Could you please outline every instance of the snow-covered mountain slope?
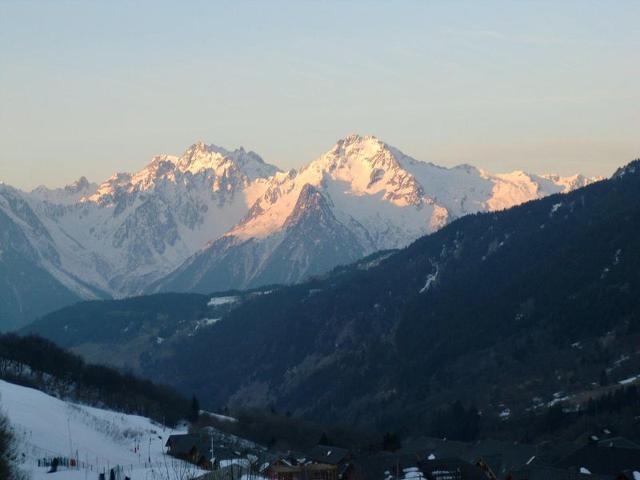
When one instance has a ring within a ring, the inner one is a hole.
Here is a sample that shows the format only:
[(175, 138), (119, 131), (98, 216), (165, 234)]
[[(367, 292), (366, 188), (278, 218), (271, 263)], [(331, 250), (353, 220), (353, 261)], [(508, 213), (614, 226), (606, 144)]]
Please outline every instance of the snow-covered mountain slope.
[[(106, 471), (108, 479), (110, 467), (123, 466), (125, 474), (133, 478), (161, 479), (170, 477), (165, 474), (175, 470), (196, 472), (193, 467), (164, 455), (164, 445), (169, 435), (180, 432), (165, 428), (144, 417), (90, 407), (64, 401), (48, 395), (38, 390), (16, 385), (0, 380), (0, 408), (7, 417), (17, 439), (17, 447), (21, 470), (29, 474), (33, 480), (46, 479), (58, 480), (96, 478), (99, 472)], [(38, 466), (38, 460), (53, 457), (74, 458), (79, 465), (77, 469), (60, 468), (59, 473), (47, 474), (48, 468)]]
[(403, 247), (422, 235), (433, 232), (458, 217), (475, 212), (499, 210), (554, 193), (570, 191), (593, 181), (579, 175), (565, 178), (555, 175), (539, 176), (517, 171), (512, 173), (493, 175), (468, 165), (446, 168), (416, 160), (372, 136), (352, 135), (340, 141), (329, 151), (299, 171), (276, 174), (268, 180), (268, 185), (244, 219), (223, 236), (189, 259), (177, 270), (151, 287), (148, 291), (196, 291), (207, 292), (232, 288), (246, 288), (272, 283), (293, 283), (315, 274), (325, 272), (337, 265), (354, 261), (373, 251)]
[(0, 330), (15, 328), (21, 326), (27, 321), (55, 309), (84, 298), (99, 297), (99, 293), (65, 271), (60, 258), (56, 244), (46, 228), (24, 198), (22, 193), (10, 187), (0, 184)]
[[(27, 204), (42, 228), (38, 231), (28, 230), (23, 232), (32, 246), (41, 254), (40, 266), (54, 275), (79, 279), (99, 291), (118, 296), (137, 293), (148, 283), (168, 273), (211, 240), (219, 237), (240, 220), (266, 188), (266, 178), (274, 174), (278, 169), (263, 162), (257, 154), (240, 149), (228, 151), (216, 146), (197, 143), (179, 157), (165, 155), (157, 156), (139, 172), (117, 174), (99, 185), (89, 183), (84, 177), (72, 185), (54, 190), (40, 187), (29, 193), (12, 191)], [(82, 298), (90, 298), (95, 295), (82, 286), (64, 283)], [(55, 262), (46, 259), (48, 251), (55, 257)]]
[[(158, 155), (145, 168), (133, 173), (119, 173), (98, 185), (83, 177), (73, 184), (59, 189), (38, 188), (27, 193), (0, 184), (0, 217), (5, 227), (2, 237), (0, 273), (11, 287), (11, 299), (0, 299), (0, 328), (14, 327), (33, 319), (35, 314), (23, 306), (37, 303), (37, 289), (29, 289), (30, 276), (41, 277), (40, 284), (52, 285), (54, 296), (67, 303), (79, 298), (121, 297), (149, 291), (192, 290), (207, 292), (275, 283), (291, 283), (358, 259), (374, 251), (403, 246), (467, 213), (505, 208), (553, 193), (571, 190), (591, 181), (581, 176), (568, 177), (532, 175), (521, 172), (493, 175), (468, 165), (446, 168), (415, 160), (374, 137), (353, 135), (339, 141), (332, 149), (299, 171), (281, 172), (254, 153), (241, 148), (231, 151), (212, 145), (194, 144), (180, 156)], [(18, 258), (17, 250), (30, 267), (6, 266), (7, 258)]]
[(73, 183), (62, 188), (51, 189), (44, 186), (39, 186), (31, 192), (31, 195), (39, 200), (55, 204), (69, 205), (81, 201), (83, 198), (94, 194), (97, 189), (98, 185), (94, 183), (90, 183), (87, 178), (83, 176)]

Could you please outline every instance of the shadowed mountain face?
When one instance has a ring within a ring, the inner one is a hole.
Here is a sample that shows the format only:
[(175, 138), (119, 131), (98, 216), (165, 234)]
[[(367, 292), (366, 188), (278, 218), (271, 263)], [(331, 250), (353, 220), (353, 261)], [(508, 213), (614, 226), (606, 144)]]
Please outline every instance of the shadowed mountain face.
[(162, 281), (162, 289), (169, 291), (190, 291), (203, 293), (237, 287), (252, 288), (272, 284), (292, 284), (314, 275), (326, 272), (328, 267), (350, 263), (364, 256), (366, 251), (355, 234), (337, 219), (331, 207), (330, 200), (313, 186), (305, 184), (293, 210), (286, 220), (281, 230), (266, 242), (261, 242), (255, 239), (242, 240), (232, 237), (223, 237), (204, 252)]
[(118, 173), (100, 185), (92, 184), (84, 177), (72, 185), (58, 189), (38, 188), (28, 193), (0, 184), (0, 217), (3, 224), (0, 272), (9, 286), (0, 295), (0, 330), (18, 327), (47, 312), (82, 299), (97, 299), (134, 293), (171, 271), (209, 241), (222, 235), (246, 214), (255, 196), (261, 193), (265, 178), (274, 174), (278, 169), (263, 162), (257, 154), (239, 149), (231, 152), (214, 146), (200, 143), (192, 146), (181, 157), (157, 156), (143, 169), (134, 173)]
[[(160, 155), (136, 173), (117, 173), (99, 185), (82, 178), (73, 184), (59, 189), (38, 188), (28, 193), (2, 185), (5, 201), (0, 202), (0, 211), (14, 223), (5, 233), (5, 240), (12, 244), (20, 243), (29, 250), (33, 269), (46, 272), (69, 291), (52, 304), (59, 307), (72, 300), (124, 296), (165, 291), (208, 292), (259, 286), (274, 282), (292, 284), (383, 249), (400, 248), (466, 214), (509, 207), (536, 198), (576, 188), (592, 181), (581, 176), (567, 177), (530, 175), (520, 172), (494, 175), (466, 165), (449, 169), (415, 160), (374, 137), (353, 135), (337, 142), (334, 147), (299, 171), (282, 172), (244, 148), (230, 151), (214, 145), (194, 144), (180, 156)], [(25, 324), (47, 308), (17, 311), (15, 305), (40, 302), (29, 288), (18, 282), (11, 283), (16, 289), (5, 309), (10, 317), (0, 327)]]
[[(31, 319), (81, 299), (59, 279), (53, 276), (42, 264), (56, 266), (61, 262), (46, 230), (29, 206), (14, 189), (0, 185), (0, 325), (3, 329), (18, 328), (26, 318)], [(32, 245), (27, 238), (28, 233), (39, 239), (38, 245)]]
[[(504, 211), (466, 216), (400, 250), (372, 257), (302, 284), (216, 298), (191, 317), (189, 328), (164, 335), (161, 344), (134, 347), (132, 340), (123, 341), (140, 358), (139, 371), (204, 398), (209, 406), (267, 406), (326, 421), (417, 431), (429, 427), (438, 408), (458, 400), (478, 406), (487, 418), (521, 417), (541, 406), (550, 405), (564, 395), (566, 403), (597, 394), (602, 371), (607, 371), (611, 382), (631, 383), (640, 370), (637, 345), (640, 340), (640, 251), (640, 162), (636, 161), (616, 173), (613, 178), (575, 191), (538, 200)], [(87, 340), (81, 332), (92, 317), (74, 314), (75, 307), (46, 317), (28, 329), (90, 355), (98, 343), (108, 349), (109, 337)], [(317, 189), (306, 188), (304, 209), (296, 207), (287, 228), (300, 228), (300, 236), (314, 243), (314, 232), (305, 229), (306, 213), (330, 226), (338, 239), (341, 234), (328, 210), (331, 204)], [(97, 302), (98, 316), (126, 315), (126, 305)], [(167, 318), (156, 306), (134, 323), (150, 328), (155, 318)]]

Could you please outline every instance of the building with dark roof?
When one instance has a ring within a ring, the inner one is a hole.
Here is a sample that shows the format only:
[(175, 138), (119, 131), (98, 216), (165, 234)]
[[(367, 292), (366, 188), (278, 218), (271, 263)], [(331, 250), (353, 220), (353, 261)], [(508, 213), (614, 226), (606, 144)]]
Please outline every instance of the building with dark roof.
[(308, 457), (315, 462), (331, 464), (332, 465), (338, 465), (349, 461), (351, 457), (349, 450), (343, 448), (323, 445), (317, 445), (309, 452)]
[(571, 469), (577, 471), (583, 468), (594, 474), (607, 475), (616, 475), (626, 470), (636, 471), (640, 471), (640, 450), (631, 448), (602, 447), (597, 445), (587, 445), (580, 448), (557, 463), (555, 467), (562, 469)]
[(241, 452), (227, 446), (217, 444), (212, 442), (212, 438), (201, 434), (179, 434), (170, 436), (165, 444), (168, 454), (195, 464), (204, 469), (214, 469), (245, 458)]
[(506, 480), (600, 480), (601, 477), (572, 470), (555, 468), (555, 467), (537, 465), (533, 466), (528, 466), (512, 471), (506, 476)]
[(191, 453), (193, 448), (201, 446), (203, 443), (208, 441), (208, 437), (198, 434), (175, 434), (169, 436), (165, 444), (168, 454), (180, 458), (186, 458)]
[(264, 470), (264, 474), (269, 478), (273, 480), (338, 480), (338, 466), (332, 465), (325, 463), (315, 463), (311, 462), (301, 463), (290, 462), (286, 460), (281, 459), (272, 463), (268, 468)]
[(426, 479), (431, 480), (487, 480), (487, 477), (481, 469), (465, 461), (458, 458), (442, 458), (422, 461), (417, 463), (418, 468), (423, 474)]

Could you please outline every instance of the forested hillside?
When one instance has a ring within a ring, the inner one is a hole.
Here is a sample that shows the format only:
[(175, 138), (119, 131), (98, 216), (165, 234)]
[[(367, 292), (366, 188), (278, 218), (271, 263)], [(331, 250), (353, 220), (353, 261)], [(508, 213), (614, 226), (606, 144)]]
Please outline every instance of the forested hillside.
[(179, 420), (187, 418), (191, 405), (185, 398), (169, 387), (158, 385), (130, 374), (125, 374), (105, 366), (89, 364), (79, 357), (65, 351), (48, 340), (34, 336), (20, 337), (10, 334), (0, 336), (0, 378), (21, 385), (33, 387), (53, 395), (77, 402), (118, 411), (143, 415), (170, 426), (175, 425)]

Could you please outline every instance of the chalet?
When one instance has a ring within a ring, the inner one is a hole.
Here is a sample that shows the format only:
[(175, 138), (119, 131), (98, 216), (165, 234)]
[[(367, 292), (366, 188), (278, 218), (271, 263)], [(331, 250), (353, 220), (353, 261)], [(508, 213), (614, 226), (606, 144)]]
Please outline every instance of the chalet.
[(432, 459), (418, 462), (417, 467), (426, 480), (487, 480), (487, 477), (480, 468), (467, 462), (458, 458), (445, 458), (441, 459)]
[(340, 480), (348, 480), (351, 478), (353, 471), (352, 455), (350, 451), (346, 449), (338, 447), (322, 445), (318, 445), (309, 452), (309, 459), (316, 463), (334, 465), (337, 469), (337, 478)]
[(348, 462), (351, 458), (351, 453), (346, 449), (332, 446), (318, 445), (310, 451), (308, 455), (311, 460), (315, 462), (336, 465), (342, 464)]
[[(475, 465), (481, 462), (499, 478), (503, 478), (508, 472), (525, 464), (533, 458), (542, 458), (543, 449), (533, 446), (488, 439), (475, 442), (466, 442), (446, 440), (435, 438), (424, 437), (418, 439), (414, 439), (403, 446), (402, 452), (413, 453), (419, 459), (444, 459), (458, 458), (470, 464)], [(572, 445), (571, 449), (560, 455), (554, 455), (553, 460), (558, 460), (571, 451), (575, 450), (575, 445)], [(544, 452), (546, 457), (548, 452)]]
[(309, 461), (301, 462), (293, 462), (287, 459), (279, 459), (271, 464), (265, 471), (266, 477), (275, 480), (338, 480), (338, 470), (337, 466), (324, 463), (314, 463)]
[(359, 480), (366, 480), (375, 479), (380, 480), (402, 478), (404, 471), (417, 467), (419, 459), (417, 455), (412, 453), (411, 454), (384, 452), (374, 453), (354, 459), (354, 469), (352, 478)]
[(590, 474), (578, 472), (570, 470), (557, 468), (548, 466), (537, 465), (535, 466), (529, 466), (513, 471), (506, 476), (506, 480), (599, 480), (601, 477)]
[(247, 473), (247, 469), (239, 465), (234, 464), (217, 469), (202, 475), (196, 478), (195, 480), (241, 480)]
[(209, 460), (210, 443), (210, 439), (205, 436), (198, 434), (180, 434), (169, 436), (165, 445), (167, 449), (167, 454), (190, 462), (203, 468), (210, 469), (211, 467)]
[(436, 459), (432, 454), (430, 459), (425, 459), (419, 454), (413, 454), (381, 452), (365, 457), (356, 459), (353, 478), (360, 480), (376, 479), (381, 480), (403, 480), (407, 479), (416, 480), (487, 480), (488, 478), (478, 467), (457, 457), (440, 458)]
[(180, 435), (171, 435), (168, 439), (165, 445), (168, 454), (173, 456), (190, 462), (198, 466), (203, 469), (212, 470), (228, 466), (234, 464), (242, 466), (244, 468), (248, 468), (249, 460), (238, 451), (228, 447), (215, 444), (212, 444), (211, 437), (200, 434), (184, 434)]

